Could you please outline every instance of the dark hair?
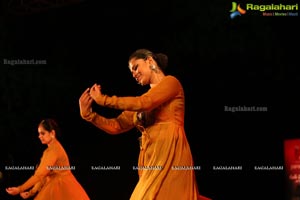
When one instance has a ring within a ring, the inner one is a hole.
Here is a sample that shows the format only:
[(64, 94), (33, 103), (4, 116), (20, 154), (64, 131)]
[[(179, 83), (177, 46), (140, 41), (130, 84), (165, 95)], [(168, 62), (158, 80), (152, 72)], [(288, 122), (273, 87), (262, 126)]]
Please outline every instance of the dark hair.
[(54, 119), (48, 118), (47, 119), (43, 119), (39, 124), (39, 126), (41, 126), (46, 130), (50, 132), (50, 131), (54, 130), (56, 134), (56, 137), (60, 137), (61, 135), (60, 129), (57, 123)]
[(150, 56), (156, 61), (161, 70), (165, 73), (168, 65), (168, 56), (162, 53), (154, 53), (147, 49), (138, 49), (130, 55), (129, 60), (134, 59), (132, 58), (141, 59), (146, 59)]

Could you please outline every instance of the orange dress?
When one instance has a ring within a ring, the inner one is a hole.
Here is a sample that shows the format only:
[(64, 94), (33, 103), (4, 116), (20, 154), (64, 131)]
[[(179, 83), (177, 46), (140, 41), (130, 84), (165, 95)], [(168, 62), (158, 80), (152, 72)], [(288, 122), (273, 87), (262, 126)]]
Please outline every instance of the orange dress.
[[(139, 176), (139, 180), (129, 200), (190, 200), (209, 199), (199, 194), (194, 171), (195, 168), (189, 144), (186, 137), (184, 127), (184, 117), (185, 105), (184, 92), (182, 86), (176, 77), (168, 75), (159, 84), (151, 88), (144, 94), (138, 97), (118, 97), (114, 96), (110, 97), (106, 95), (99, 104), (103, 106), (124, 110), (118, 117), (109, 119), (96, 115), (92, 122), (97, 127), (109, 133), (115, 134), (127, 131), (136, 126), (141, 131), (142, 135), (140, 139), (140, 151), (137, 168)], [(142, 112), (144, 119), (138, 121), (138, 117)]]
[(85, 191), (76, 179), (74, 175), (71, 173), (72, 167), (70, 166), (68, 157), (64, 149), (58, 140), (54, 140), (43, 153), (40, 164), (33, 175), (23, 184), (19, 188), (21, 192), (25, 191), (31, 188), (31, 192), (36, 193), (34, 200), (89, 200), (89, 198)]

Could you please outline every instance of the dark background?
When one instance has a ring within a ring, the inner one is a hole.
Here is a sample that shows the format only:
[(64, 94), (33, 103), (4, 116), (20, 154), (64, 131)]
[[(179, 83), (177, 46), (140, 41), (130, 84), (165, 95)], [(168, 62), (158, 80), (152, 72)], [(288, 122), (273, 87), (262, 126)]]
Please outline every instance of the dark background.
[[(128, 69), (128, 57), (135, 49), (144, 48), (169, 55), (169, 73), (175, 75), (183, 84), (186, 94), (186, 131), (196, 165), (202, 167), (196, 173), (200, 193), (216, 200), (249, 199), (286, 199), (285, 171), (254, 171), (254, 166), (284, 166), (283, 145), (284, 139), (299, 138), (299, 62), (298, 17), (264, 17), (257, 15), (244, 15), (232, 20), (229, 16), (232, 2), (222, 2), (214, 1), (204, 2), (192, 0), (184, 1), (160, 2), (155, 0), (138, 2), (63, 1), (64, 3), (28, 3), (21, 4), (16, 1), (2, 1), (0, 27), (1, 33), (0, 44), (1, 66), (0, 71), (1, 105), (0, 126), (0, 154), (2, 177), (0, 181), (0, 200), (11, 200), (20, 198), (6, 195), (4, 187), (21, 185), (34, 171), (12, 171), (4, 170), (4, 166), (34, 166), (39, 160), (45, 147), (41, 145), (37, 137), (37, 126), (41, 119), (48, 117), (56, 118), (62, 129), (63, 135), (60, 139), (68, 154), (72, 165), (77, 167), (73, 172), (92, 200), (109, 199), (128, 199), (138, 179), (137, 172), (131, 168), (137, 164), (139, 148), (137, 140), (139, 134), (136, 129), (118, 136), (110, 136), (81, 119), (79, 114), (78, 99), (83, 91), (96, 82), (102, 85), (103, 92), (109, 95), (139, 95), (148, 89), (136, 84)], [(224, 106), (254, 106), (267, 107), (268, 112), (224, 112)], [(47, 65), (6, 65), (4, 59), (46, 60)], [(214, 171), (212, 166), (243, 165), (243, 171)], [(91, 166), (122, 166), (120, 171), (92, 171)], [(115, 117), (120, 111), (103, 108), (94, 108), (107, 117)]]

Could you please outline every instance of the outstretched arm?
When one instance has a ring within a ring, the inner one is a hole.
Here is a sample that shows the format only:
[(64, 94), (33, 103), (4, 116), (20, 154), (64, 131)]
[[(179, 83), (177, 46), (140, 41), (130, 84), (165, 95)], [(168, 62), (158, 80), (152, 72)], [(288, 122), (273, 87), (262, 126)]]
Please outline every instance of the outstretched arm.
[(79, 100), (80, 114), (83, 119), (89, 122), (90, 122), (98, 128), (110, 134), (119, 134), (127, 131), (134, 127), (133, 120), (134, 112), (124, 112), (120, 114), (117, 118), (106, 118), (92, 111), (92, 104), (93, 100), (90, 95), (89, 93), (90, 89), (88, 87), (82, 94)]
[(94, 112), (93, 113), (94, 117), (93, 118), (90, 122), (98, 128), (106, 132), (107, 133), (114, 135), (126, 132), (135, 127), (134, 122), (134, 112), (127, 111), (123, 111), (117, 118), (106, 118)]
[(43, 180), (35, 184), (30, 190), (25, 192), (21, 192), (20, 195), (23, 199), (27, 199), (32, 197), (36, 195), (41, 189), (44, 185), (46, 181), (47, 177), (46, 176)]
[(43, 185), (42, 181), (41, 181), (37, 183), (32, 187), (32, 189), (28, 191), (21, 192), (21, 189), (18, 187), (10, 187), (6, 189), (7, 193), (9, 193), (11, 195), (15, 195), (20, 194), (20, 195), (23, 199), (27, 199), (34, 196), (41, 188)]
[(33, 176), (32, 176), (23, 184), (17, 187), (10, 187), (6, 189), (7, 193), (11, 194), (12, 195), (16, 195), (23, 192), (27, 190), (39, 182), (43, 181), (45, 177), (49, 174), (50, 170), (48, 168), (49, 166), (53, 166), (55, 163), (57, 159), (57, 156), (55, 152), (53, 151), (49, 151), (46, 153), (44, 153), (39, 166), (35, 172)]
[(141, 96), (135, 97), (123, 97), (111, 96), (105, 95), (101, 93), (101, 86), (96, 84), (91, 87), (90, 93), (90, 97), (94, 99), (97, 104), (103, 106), (123, 110), (134, 111), (138, 112), (143, 111), (148, 111), (153, 109), (173, 98), (182, 91), (183, 93), (182, 87), (179, 81), (175, 77), (171, 76), (166, 76), (156, 87), (152, 88), (146, 93)]

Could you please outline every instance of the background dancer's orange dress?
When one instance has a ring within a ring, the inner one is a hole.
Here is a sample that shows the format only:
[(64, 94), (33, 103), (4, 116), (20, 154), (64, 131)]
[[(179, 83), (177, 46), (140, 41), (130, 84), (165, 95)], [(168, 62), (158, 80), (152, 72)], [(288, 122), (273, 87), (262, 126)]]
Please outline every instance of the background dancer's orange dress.
[[(84, 92), (80, 98), (80, 106), (82, 118), (90, 122), (99, 128), (111, 134), (117, 134), (122, 133), (136, 127), (141, 131), (142, 135), (140, 139), (140, 152), (138, 162), (138, 166), (139, 180), (129, 200), (200, 200), (209, 199), (199, 194), (195, 176), (194, 165), (190, 147), (185, 133), (184, 126), (185, 100), (183, 87), (176, 77), (169, 75), (165, 75), (159, 71), (161, 67), (154, 58), (158, 60), (158, 56), (147, 50), (142, 49), (134, 53), (130, 60), (130, 69), (133, 75), (141, 85), (150, 84), (151, 88), (146, 93), (141, 96), (135, 97), (122, 97), (103, 95), (101, 92), (101, 86), (96, 84)], [(123, 110), (117, 118), (106, 118), (92, 111), (91, 103), (93, 99), (100, 106)]]
[[(7, 189), (8, 193), (13, 195), (20, 194), (24, 198), (28, 198), (34, 196), (34, 200), (89, 200), (89, 198), (82, 186), (79, 183), (74, 176), (71, 171), (73, 169), (70, 165), (68, 157), (63, 147), (59, 141), (55, 138), (56, 131), (54, 131), (56, 124), (52, 119), (48, 119), (42, 121), (39, 127), (39, 137), (43, 144), (47, 144), (49, 146), (44, 151), (40, 163), (33, 176), (32, 176), (23, 184), (17, 187), (12, 187)], [(50, 129), (46, 129), (50, 127)]]
[[(23, 184), (24, 185), (19, 186), (20, 191), (24, 191), (30, 188), (36, 184), (41, 184), (38, 192), (34, 199), (35, 200), (64, 200), (68, 199), (77, 200), (88, 200), (89, 198), (70, 170), (72, 166), (70, 166), (68, 158), (66, 153), (61, 144), (56, 140), (45, 150), (41, 159), (41, 162), (34, 175)], [(39, 183), (42, 181), (44, 183)]]

